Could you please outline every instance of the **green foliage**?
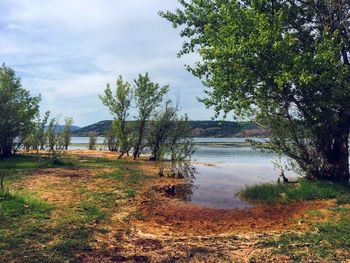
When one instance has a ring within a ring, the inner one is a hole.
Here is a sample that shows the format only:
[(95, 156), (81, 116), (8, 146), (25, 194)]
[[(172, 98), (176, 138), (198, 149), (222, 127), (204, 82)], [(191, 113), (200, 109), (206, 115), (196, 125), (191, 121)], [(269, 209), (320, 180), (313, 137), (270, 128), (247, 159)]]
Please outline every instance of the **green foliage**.
[(63, 130), (61, 134), (62, 140), (63, 138), (63, 143), (65, 150), (67, 150), (69, 145), (71, 141), (71, 131), (73, 123), (73, 118), (69, 117), (65, 118), (65, 124)]
[(165, 153), (166, 149), (171, 133), (174, 129), (174, 123), (177, 117), (177, 113), (178, 109), (177, 105), (174, 106), (170, 100), (167, 100), (164, 107), (162, 109), (155, 113), (154, 118), (149, 126), (148, 132), (146, 137), (147, 141), (147, 146), (149, 146), (151, 150), (151, 160), (160, 160), (164, 158)]
[(249, 200), (255, 202), (262, 202), (270, 204), (281, 203), (285, 203), (293, 201), (336, 198), (344, 197), (345, 194), (350, 199), (350, 188), (346, 186), (329, 183), (328, 182), (318, 181), (301, 180), (295, 184), (263, 184), (252, 186), (247, 187), (239, 193), (244, 199)]
[(28, 134), (24, 141), (24, 146), (28, 151), (31, 147), (34, 150), (44, 150), (46, 146), (47, 142), (47, 132), (45, 131), (45, 127), (48, 121), (50, 115), (50, 111), (47, 111), (42, 119), (38, 117), (34, 124), (32, 131)]
[(187, 115), (178, 117), (174, 121), (174, 125), (171, 131), (167, 149), (167, 153), (168, 152), (173, 163), (174, 162), (178, 162), (187, 161), (191, 160), (191, 158), (196, 149), (194, 146), (193, 138), (192, 137), (190, 124)]
[(181, 27), (181, 34), (186, 40), (179, 55), (197, 52), (201, 58), (193, 67), (187, 67), (193, 74), (201, 79), (206, 87), (207, 97), (200, 100), (208, 107), (214, 107), (218, 117), (221, 112), (226, 116), (230, 112), (243, 119), (252, 118), (269, 130), (271, 139), (269, 144), (255, 144), (286, 154), (296, 162), (309, 178), (324, 179), (346, 183), (349, 179), (348, 140), (350, 121), (350, 82), (348, 77), (350, 73), (349, 53), (350, 49), (350, 32), (349, 23), (345, 22), (350, 12), (350, 4), (343, 0), (341, 4), (335, 4), (331, 1), (312, 1), (290, 0), (264, 1), (179, 0), (182, 7), (173, 12), (164, 12), (160, 14), (170, 21), (174, 27)]
[(115, 133), (113, 128), (112, 127), (108, 127), (104, 132), (103, 134), (104, 140), (104, 146), (107, 145), (109, 151), (117, 151), (118, 147), (117, 142), (116, 133)]
[(134, 93), (135, 97), (135, 101), (138, 112), (137, 123), (136, 128), (134, 150), (133, 156), (136, 158), (139, 156), (143, 147), (145, 132), (146, 134), (146, 126), (147, 122), (155, 111), (162, 101), (164, 96), (168, 92), (169, 86), (164, 86), (162, 87), (157, 83), (152, 82), (149, 77), (148, 72), (144, 75), (139, 74), (139, 78), (134, 81), (136, 86)]
[(97, 134), (93, 132), (90, 132), (89, 135), (89, 150), (95, 150), (96, 148), (97, 138)]
[(114, 117), (111, 131), (115, 133), (116, 138), (116, 142), (122, 154), (128, 153), (131, 147), (131, 143), (130, 128), (127, 122), (127, 118), (128, 118), (132, 100), (132, 90), (131, 86), (128, 82), (124, 82), (120, 75), (116, 83), (116, 90), (114, 96), (109, 84), (108, 83), (103, 96), (99, 96), (105, 106), (107, 106)]
[(56, 118), (52, 118), (50, 121), (46, 131), (47, 141), (47, 147), (49, 151), (54, 151), (55, 149), (55, 147), (58, 143), (58, 123), (59, 121), (57, 117)]
[(3, 64), (0, 68), (0, 157), (7, 157), (15, 152), (31, 130), (33, 124), (32, 122), (37, 115), (39, 110), (40, 97), (31, 97), (30, 93), (23, 88), (20, 80), (12, 69), (7, 67)]

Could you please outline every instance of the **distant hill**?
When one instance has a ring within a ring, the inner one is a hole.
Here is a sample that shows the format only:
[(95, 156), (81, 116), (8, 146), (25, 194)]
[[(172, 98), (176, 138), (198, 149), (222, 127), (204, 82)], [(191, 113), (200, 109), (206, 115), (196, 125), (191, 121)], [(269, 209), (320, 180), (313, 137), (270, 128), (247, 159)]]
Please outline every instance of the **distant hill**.
[[(71, 128), (72, 133), (73, 133), (78, 130), (82, 128), (81, 127), (75, 126), (73, 125)], [(64, 125), (57, 125), (57, 132), (61, 132), (64, 128)], [(48, 125), (46, 125), (45, 128), (46, 130), (48, 127)]]
[[(267, 131), (260, 128), (256, 123), (252, 122), (241, 123), (229, 121), (190, 121), (190, 125), (192, 129), (192, 133), (194, 137), (256, 137), (254, 136), (262, 137), (267, 136)], [(111, 127), (112, 120), (104, 120), (85, 127), (81, 128), (77, 130), (73, 131), (73, 136), (88, 136), (89, 132), (95, 132), (99, 135), (103, 135), (106, 130)]]

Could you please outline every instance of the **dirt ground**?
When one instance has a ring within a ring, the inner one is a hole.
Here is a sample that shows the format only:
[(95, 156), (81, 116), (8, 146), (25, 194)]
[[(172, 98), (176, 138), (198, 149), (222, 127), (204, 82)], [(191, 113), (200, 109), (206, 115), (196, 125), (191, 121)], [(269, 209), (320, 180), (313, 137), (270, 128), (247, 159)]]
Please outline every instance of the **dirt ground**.
[[(121, 205), (119, 209), (113, 212), (109, 221), (100, 226), (108, 231), (101, 233), (96, 233), (93, 246), (96, 251), (92, 253), (81, 255), (81, 262), (256, 262), (266, 261), (271, 262), (289, 262), (288, 258), (282, 255), (273, 255), (272, 249), (262, 245), (260, 241), (277, 237), (283, 231), (304, 231), (308, 227), (299, 220), (309, 209), (317, 209), (330, 207), (334, 205), (334, 201), (323, 201), (301, 202), (293, 205), (275, 206), (259, 205), (253, 208), (228, 210), (206, 208), (183, 202), (166, 193), (164, 187), (183, 183), (181, 179), (158, 177), (158, 165), (141, 159), (136, 166), (147, 175), (153, 176), (153, 180), (147, 180), (138, 189), (138, 193), (133, 201)], [(33, 172), (31, 176), (17, 184), (17, 188), (25, 187), (30, 190), (35, 192), (43, 199), (51, 203), (65, 207), (82, 198), (79, 189), (83, 186), (87, 189), (102, 189), (110, 187), (107, 179), (91, 180), (98, 174), (102, 172), (108, 172), (110, 168), (52, 168)], [(73, 155), (83, 157), (93, 157), (116, 158), (115, 152), (85, 151), (69, 151)], [(61, 213), (54, 216), (62, 216)]]

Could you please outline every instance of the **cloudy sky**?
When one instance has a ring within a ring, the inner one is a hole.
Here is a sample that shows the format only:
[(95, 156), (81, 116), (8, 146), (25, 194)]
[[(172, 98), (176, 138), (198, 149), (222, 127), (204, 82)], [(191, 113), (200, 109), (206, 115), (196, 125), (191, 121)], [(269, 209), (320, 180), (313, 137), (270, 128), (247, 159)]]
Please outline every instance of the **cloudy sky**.
[(176, 30), (171, 27), (170, 23), (157, 15), (159, 10), (174, 10), (178, 5), (177, 0), (32, 0), (0, 0), (0, 62), (4, 62), (15, 70), (21, 76), (23, 84), (34, 95), (42, 94), (41, 111), (50, 110), (53, 115), (72, 116), (76, 125), (83, 126), (102, 120), (111, 118), (108, 111), (97, 98), (102, 93), (107, 82), (114, 83), (117, 75), (121, 74), (125, 79), (132, 81), (139, 73), (148, 72), (153, 80), (162, 84), (171, 84), (170, 97), (179, 97), (183, 112), (187, 112), (193, 120), (208, 120), (213, 114), (197, 101), (196, 97), (203, 97), (203, 85), (184, 69), (184, 64), (192, 63), (195, 57), (186, 57), (178, 59), (176, 55), (183, 41)]

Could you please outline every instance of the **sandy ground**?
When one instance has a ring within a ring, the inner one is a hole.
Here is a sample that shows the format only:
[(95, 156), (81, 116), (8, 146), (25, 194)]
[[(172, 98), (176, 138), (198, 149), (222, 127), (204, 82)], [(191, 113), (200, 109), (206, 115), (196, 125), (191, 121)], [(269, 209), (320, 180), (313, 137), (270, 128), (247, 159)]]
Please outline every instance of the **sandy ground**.
[[(247, 209), (230, 210), (205, 208), (180, 201), (164, 192), (164, 187), (168, 185), (174, 185), (182, 183), (182, 179), (177, 179), (157, 176), (158, 164), (144, 160), (137, 161), (137, 167), (150, 176), (154, 176), (153, 180), (148, 180), (138, 189), (139, 193), (134, 201), (122, 205), (120, 209), (114, 212), (110, 220), (101, 227), (107, 228), (107, 233), (97, 233), (94, 244), (96, 252), (81, 256), (81, 262), (256, 262), (286, 262), (290, 261), (285, 256), (272, 254), (272, 248), (265, 248), (260, 241), (277, 237), (283, 231), (304, 231), (308, 227), (298, 220), (304, 216), (307, 210), (325, 208), (335, 205), (333, 201), (324, 201), (302, 202), (296, 204), (283, 206), (267, 206), (261, 205)], [(80, 199), (79, 187), (83, 186), (87, 189), (91, 189), (109, 187), (107, 179), (91, 180), (95, 175), (105, 171), (100, 168), (57, 168), (55, 169), (45, 169), (35, 172), (27, 179), (22, 180), (16, 187), (24, 187), (37, 193), (43, 199), (63, 207)], [(76, 156), (93, 157), (116, 158), (116, 153), (97, 151), (76, 150), (69, 153)], [(131, 217), (137, 211), (139, 218)]]

